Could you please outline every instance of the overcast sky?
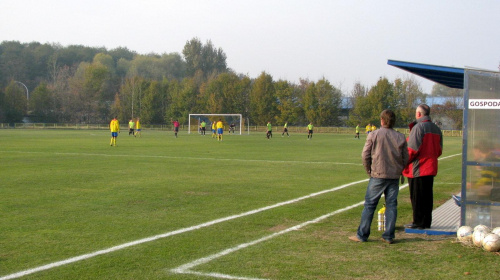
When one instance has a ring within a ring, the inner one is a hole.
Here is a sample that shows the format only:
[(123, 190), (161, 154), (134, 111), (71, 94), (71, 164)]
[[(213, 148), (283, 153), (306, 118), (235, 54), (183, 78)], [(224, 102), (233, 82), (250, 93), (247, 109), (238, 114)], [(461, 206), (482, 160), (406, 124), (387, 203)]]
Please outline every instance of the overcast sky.
[(0, 0), (0, 41), (59, 43), (64, 46), (81, 45), (111, 49), (118, 47), (126, 47), (141, 54), (181, 52), (187, 41), (195, 37), (205, 44), (210, 39), (214, 46), (226, 52), (228, 66), (238, 73), (244, 73), (255, 79), (264, 70), (276, 80), (282, 79), (297, 83), (300, 78), (316, 81), (324, 77), (347, 93), (357, 80), (367, 87), (373, 86), (382, 75), (392, 81), (397, 78), (415, 77), (425, 91), (430, 93), (433, 83), (387, 64), (388, 59), (446, 66), (461, 67), (469, 66), (497, 71), (500, 63), (500, 0), (422, 0), (416, 1), (394, 0), (365, 1), (361, 0), (289, 0), (285, 1), (261, 0), (88, 0)]

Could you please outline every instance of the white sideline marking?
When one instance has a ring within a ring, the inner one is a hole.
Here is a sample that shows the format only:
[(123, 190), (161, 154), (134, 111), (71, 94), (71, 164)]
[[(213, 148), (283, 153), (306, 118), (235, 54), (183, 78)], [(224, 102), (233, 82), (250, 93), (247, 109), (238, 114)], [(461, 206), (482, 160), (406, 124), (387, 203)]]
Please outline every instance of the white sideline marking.
[[(194, 226), (173, 231), (158, 235), (126, 243), (116, 246), (86, 254), (74, 257), (64, 260), (33, 268), (8, 275), (0, 277), (0, 280), (14, 279), (42, 271), (47, 270), (68, 264), (73, 263), (120, 250), (133, 246), (153, 241), (175, 235), (211, 226), (216, 224), (254, 214), (265, 211), (285, 205), (291, 204), (303, 200), (330, 192), (336, 191), (356, 184), (368, 181), (368, 179), (358, 181), (349, 183), (330, 189), (314, 193), (295, 199), (279, 203), (243, 213), (222, 218), (211, 221)], [(237, 278), (227, 275), (214, 276), (219, 274), (212, 275), (195, 272), (191, 274), (208, 275), (212, 277), (216, 277), (229, 279), (244, 279), (248, 280), (253, 278)], [(456, 154), (445, 157), (439, 159), (445, 159), (462, 154)], [(334, 215), (338, 210), (327, 215)], [(400, 187), (401, 189), (407, 186), (407, 184)], [(231, 278), (227, 278), (224, 276), (233, 277)], [(93, 154), (84, 154), (88, 156)], [(247, 247), (253, 245), (253, 244), (245, 246)], [(305, 222), (309, 224), (313, 222)], [(291, 230), (283, 230), (287, 232)]]
[(370, 179), (365, 179), (359, 181), (348, 183), (331, 189), (325, 190), (287, 201), (242, 213), (218, 219), (190, 227), (184, 228), (158, 235), (126, 243), (116, 246), (86, 254), (60, 261), (37, 267), (1, 277), (0, 280), (13, 279), (64, 265), (84, 260), (123, 249), (133, 246), (183, 233), (211, 226), (216, 224), (235, 219), (247, 216), (282, 206), (298, 202), (300, 201), (327, 193), (339, 190), (350, 186), (368, 181)]
[(446, 159), (460, 155), (462, 155), (462, 153), (457, 153), (459, 154), (455, 154), (444, 157), (438, 158), (438, 160), (441, 160)]
[(146, 158), (156, 158), (175, 159), (192, 160), (229, 161), (255, 162), (281, 163), (287, 163), (310, 164), (329, 164), (346, 165), (363, 166), (359, 163), (333, 162), (324, 162), (302, 161), (287, 161), (269, 160), (247, 159), (216, 158), (196, 157), (178, 157), (174, 156), (152, 155), (135, 155), (113, 154), (104, 154), (82, 153), (65, 153), (57, 152), (53, 153), (43, 152), (37, 152), (15, 151), (0, 151), (0, 153), (13, 153), (36, 154), (53, 154), (58, 155), (81, 156), (89, 156), (96, 157), (94, 156), (109, 157), (123, 157)]
[[(364, 200), (355, 204), (319, 217), (315, 219), (284, 230), (264, 237), (250, 242), (241, 244), (212, 255), (199, 259), (170, 270), (172, 273), (183, 274), (191, 274), (201, 276), (206, 276), (215, 278), (249, 280), (267, 280), (267, 279), (243, 277), (217, 273), (205, 273), (192, 270), (195, 267), (209, 262), (237, 251), (268, 240), (294, 230), (297, 230), (310, 224), (319, 222), (320, 221), (342, 212), (346, 211), (364, 204)], [(460, 155), (462, 154), (455, 154), (438, 159), (440, 160)], [(398, 189), (401, 190), (409, 186), (407, 182)]]
[(169, 271), (180, 274), (194, 274), (202, 276), (208, 276), (227, 279), (240, 279), (247, 280), (254, 279), (265, 280), (258, 278), (250, 278), (235, 276), (228, 275), (216, 273), (206, 273), (198, 272), (191, 270), (193, 268), (199, 265), (204, 264), (216, 259), (227, 255), (237, 251), (251, 246), (266, 241), (294, 230), (298, 230), (310, 224), (319, 222), (332, 216), (343, 212), (359, 206), (364, 204), (364, 200), (355, 204), (349, 206), (324, 215), (317, 218), (275, 233), (253, 241), (246, 243), (241, 244), (231, 248), (224, 250), (220, 252), (194, 261), (180, 266)]

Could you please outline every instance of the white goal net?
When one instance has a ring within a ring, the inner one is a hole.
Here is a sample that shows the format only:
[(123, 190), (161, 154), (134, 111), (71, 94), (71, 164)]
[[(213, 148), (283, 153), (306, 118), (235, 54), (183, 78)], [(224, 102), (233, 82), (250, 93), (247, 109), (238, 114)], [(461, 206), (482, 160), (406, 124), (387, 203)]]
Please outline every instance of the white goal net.
[(196, 131), (194, 132), (200, 133), (201, 123), (204, 121), (206, 124), (206, 133), (211, 134), (212, 123), (216, 122), (220, 119), (224, 124), (224, 132), (234, 133), (240, 135), (242, 134), (243, 122), (242, 114), (189, 114), (188, 129), (188, 134), (191, 134), (191, 131)]

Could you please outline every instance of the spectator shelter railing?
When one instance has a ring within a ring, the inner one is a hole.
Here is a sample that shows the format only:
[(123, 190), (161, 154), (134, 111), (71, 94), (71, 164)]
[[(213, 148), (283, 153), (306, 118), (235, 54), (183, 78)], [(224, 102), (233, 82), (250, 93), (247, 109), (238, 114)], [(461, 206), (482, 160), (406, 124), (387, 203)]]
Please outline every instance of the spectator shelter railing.
[(402, 69), (436, 82), (454, 88), (464, 88), (463, 136), (462, 163), (462, 181), (460, 202), (461, 206), (461, 225), (467, 225), (472, 227), (481, 224), (494, 228), (500, 226), (500, 72), (479, 69), (447, 67), (389, 60), (388, 64)]

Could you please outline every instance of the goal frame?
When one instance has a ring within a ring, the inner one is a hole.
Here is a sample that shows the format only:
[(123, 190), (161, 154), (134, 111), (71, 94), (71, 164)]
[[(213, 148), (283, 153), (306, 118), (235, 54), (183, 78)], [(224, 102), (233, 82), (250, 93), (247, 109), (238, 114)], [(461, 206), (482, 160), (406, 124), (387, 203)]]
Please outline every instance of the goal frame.
[(194, 117), (194, 118), (197, 116), (216, 116), (227, 117), (225, 116), (239, 117), (240, 121), (239, 128), (239, 134), (242, 135), (242, 129), (243, 121), (242, 114), (206, 114), (200, 113), (196, 114), (192, 113), (194, 114), (189, 114), (188, 121), (188, 134), (191, 134), (191, 118)]

